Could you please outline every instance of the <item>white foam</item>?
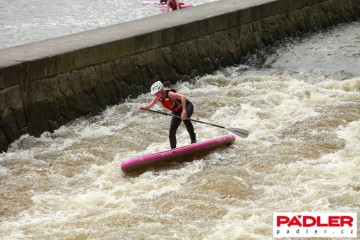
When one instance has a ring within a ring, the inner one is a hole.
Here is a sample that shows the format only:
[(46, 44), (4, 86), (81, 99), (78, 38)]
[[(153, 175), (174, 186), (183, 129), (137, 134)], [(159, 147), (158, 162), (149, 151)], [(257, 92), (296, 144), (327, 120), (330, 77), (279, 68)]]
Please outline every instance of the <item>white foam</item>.
[(0, 165), (0, 178), (6, 177), (8, 175), (9, 171), (9, 169)]

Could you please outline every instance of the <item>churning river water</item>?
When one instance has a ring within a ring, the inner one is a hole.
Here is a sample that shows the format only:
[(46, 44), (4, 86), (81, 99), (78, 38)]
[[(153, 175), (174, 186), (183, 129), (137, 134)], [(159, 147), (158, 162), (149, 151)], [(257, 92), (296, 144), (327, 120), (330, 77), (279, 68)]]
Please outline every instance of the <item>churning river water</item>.
[[(360, 22), (354, 22), (316, 33), (303, 38), (288, 40), (253, 56), (248, 63), (224, 69), (211, 75), (197, 77), (191, 81), (177, 84), (176, 88), (193, 102), (195, 107), (194, 118), (230, 127), (243, 128), (251, 132), (247, 139), (238, 138), (233, 145), (191, 162), (173, 164), (165, 168), (149, 171), (134, 177), (125, 176), (118, 168), (122, 161), (135, 156), (166, 150), (169, 146), (167, 137), (170, 120), (167, 116), (138, 112), (137, 107), (149, 101), (151, 97), (149, 93), (107, 109), (98, 116), (79, 119), (51, 133), (45, 133), (39, 138), (25, 135), (11, 145), (8, 152), (0, 154), (0, 239), (207, 239), (272, 239), (272, 216), (274, 212), (359, 212), (360, 202)], [(194, 123), (199, 141), (227, 134), (226, 130)], [(178, 132), (179, 145), (189, 144), (189, 139), (185, 127), (181, 126)]]

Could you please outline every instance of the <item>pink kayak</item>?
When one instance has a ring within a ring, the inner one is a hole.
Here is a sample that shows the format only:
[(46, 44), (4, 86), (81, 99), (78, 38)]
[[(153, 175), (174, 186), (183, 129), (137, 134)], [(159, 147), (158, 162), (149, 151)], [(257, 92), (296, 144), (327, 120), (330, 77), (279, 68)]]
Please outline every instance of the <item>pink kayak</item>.
[(167, 162), (178, 161), (182, 161), (194, 159), (197, 156), (205, 154), (214, 149), (220, 147), (227, 146), (231, 144), (235, 141), (235, 135), (227, 135), (225, 136), (216, 138), (200, 142), (186, 146), (173, 149), (162, 152), (133, 158), (122, 162), (121, 167), (122, 171), (126, 173), (142, 170), (148, 167)]
[[(145, 5), (146, 5), (158, 8), (165, 8), (167, 7), (167, 3), (161, 3), (158, 1), (142, 1), (142, 4)], [(181, 8), (188, 8), (194, 6), (191, 4), (181, 4)]]

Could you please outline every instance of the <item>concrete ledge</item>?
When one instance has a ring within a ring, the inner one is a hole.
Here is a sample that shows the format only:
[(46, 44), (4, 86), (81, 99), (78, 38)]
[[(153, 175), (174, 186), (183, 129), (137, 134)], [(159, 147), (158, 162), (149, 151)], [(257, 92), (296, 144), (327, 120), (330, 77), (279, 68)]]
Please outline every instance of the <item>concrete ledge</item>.
[(233, 0), (224, 0), (202, 5), (169, 14), (164, 14), (116, 25), (57, 38), (11, 48), (0, 50), (0, 66), (7, 67), (27, 62), (34, 71), (32, 76), (36, 79), (62, 73), (67, 71), (134, 54), (196, 38), (251, 22), (254, 22), (267, 17), (281, 14), (325, 1), (325, 0), (292, 1), (284, 0), (247, 0), (243, 1)]

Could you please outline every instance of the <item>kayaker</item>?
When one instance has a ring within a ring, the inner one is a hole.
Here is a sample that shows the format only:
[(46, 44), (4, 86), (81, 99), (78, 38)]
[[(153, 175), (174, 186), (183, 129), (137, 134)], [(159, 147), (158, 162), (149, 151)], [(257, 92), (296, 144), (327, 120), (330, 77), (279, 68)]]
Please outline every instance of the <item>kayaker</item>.
[[(193, 104), (183, 95), (179, 93), (174, 89), (165, 89), (163, 85), (160, 81), (156, 81), (151, 87), (151, 93), (154, 97), (151, 102), (144, 106), (137, 107), (141, 110), (149, 109), (159, 102), (161, 103), (163, 107), (171, 111), (173, 115), (170, 126), (169, 134), (170, 146), (172, 148), (176, 148), (177, 141), (176, 140), (176, 134), (177, 130), (181, 123), (183, 121), (189, 134), (192, 143), (196, 143), (196, 136), (193, 125), (190, 120), (186, 120), (192, 116), (194, 109)], [(176, 117), (175, 116), (180, 116), (181, 118)]]
[(180, 3), (179, 0), (168, 0), (167, 3), (167, 10), (168, 12), (171, 7), (172, 11), (179, 10), (181, 9), (181, 5), (184, 3)]

